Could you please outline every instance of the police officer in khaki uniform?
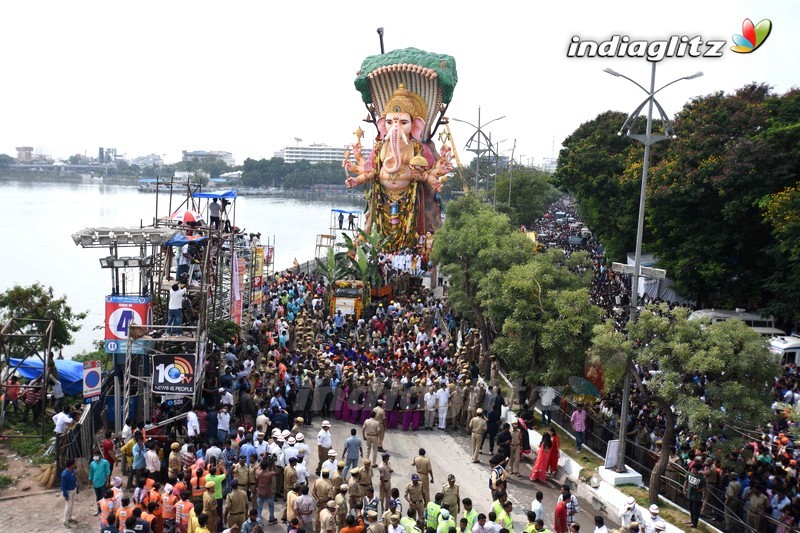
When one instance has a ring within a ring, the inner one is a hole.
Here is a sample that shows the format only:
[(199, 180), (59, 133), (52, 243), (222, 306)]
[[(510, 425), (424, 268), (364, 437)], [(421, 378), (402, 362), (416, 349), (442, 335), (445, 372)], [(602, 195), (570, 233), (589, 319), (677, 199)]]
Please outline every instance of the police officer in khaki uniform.
[(362, 428), (362, 436), (367, 445), (365, 457), (371, 457), (372, 462), (377, 462), (377, 453), (379, 446), (379, 434), (381, 425), (377, 418), (376, 410), (373, 410), (370, 418), (365, 421)]
[(328, 468), (322, 468), (321, 473), (322, 477), (315, 480), (312, 484), (310, 494), (314, 499), (316, 504), (316, 508), (320, 510), (315, 519), (315, 531), (320, 531), (320, 523), (322, 520), (322, 510), (326, 509), (327, 503), (333, 501), (335, 494), (334, 487), (329, 478), (330, 472)]
[(374, 488), (372, 479), (373, 475), (372, 463), (367, 457), (363, 461), (359, 476), (359, 481), (365, 492), (369, 488)]
[(335, 516), (336, 512), (336, 506), (335, 502), (331, 500), (326, 503), (324, 508), (319, 512), (318, 519), (319, 525), (317, 530), (321, 533), (336, 533), (337, 529)]
[(334, 499), (336, 506), (336, 523), (338, 528), (340, 529), (345, 526), (345, 520), (348, 513), (348, 506), (347, 497), (348, 485), (342, 484), (338, 487), (339, 490)]
[(378, 438), (378, 444), (377, 448), (378, 452), (384, 452), (383, 443), (384, 439), (386, 430), (386, 412), (383, 406), (385, 400), (379, 399), (376, 406), (373, 411), (376, 419), (379, 423)]
[(388, 509), (391, 498), (391, 474), (394, 472), (389, 463), (390, 458), (390, 454), (385, 451), (382, 455), (382, 463), (378, 466), (379, 480), (379, 497), (381, 501), (383, 509)]
[(412, 474), (412, 480), (406, 487), (404, 496), (409, 505), (409, 509), (414, 509), (416, 513), (416, 519), (420, 522), (424, 516), (424, 508), (425, 504), (424, 495), (422, 491), (422, 485), (420, 482), (420, 476), (417, 474)]
[(345, 465), (345, 461), (339, 460), (336, 465), (336, 470), (332, 473), (331, 480), (334, 487), (338, 487), (346, 483), (343, 476), (343, 472)]
[(477, 408), (475, 416), (469, 421), (468, 429), (471, 433), (472, 445), (472, 463), (479, 463), (479, 453), (481, 446), (481, 441), (483, 436), (487, 429), (487, 423), (484, 417), (482, 408)]
[(509, 469), (511, 473), (519, 476), (520, 474), (519, 470), (521, 455), (522, 435), (519, 423), (520, 422), (516, 421), (512, 424), (510, 447), (510, 454)]
[(378, 515), (376, 511), (372, 510), (367, 512), (367, 521), (365, 525), (366, 533), (385, 533), (385, 528), (383, 524), (378, 521)]
[(448, 483), (443, 486), (440, 492), (443, 494), (442, 505), (446, 504), (451, 515), (457, 517), (460, 512), (460, 506), (461, 502), (459, 486), (455, 484), (455, 477), (453, 474), (449, 474), (447, 479)]
[(180, 444), (174, 441), (171, 446), (171, 451), (168, 458), (168, 478), (177, 478), (178, 474), (182, 468), (180, 457)]
[(432, 470), (432, 466), (430, 460), (425, 456), (426, 452), (424, 448), (420, 448), (418, 452), (420, 454), (413, 460), (412, 465), (416, 468), (416, 472), (419, 476), (421, 483), (425, 505), (430, 499), (430, 484), (435, 482)]
[(350, 470), (350, 479), (348, 483), (348, 500), (349, 508), (351, 509), (355, 507), (356, 502), (362, 502), (363, 498), (365, 494), (365, 490), (360, 483), (360, 475), (361, 469), (357, 467)]
[(225, 507), (224, 514), (225, 522), (230, 528), (234, 525), (241, 527), (245, 520), (248, 509), (248, 500), (246, 492), (240, 488), (236, 479), (230, 481), (231, 492), (225, 497)]

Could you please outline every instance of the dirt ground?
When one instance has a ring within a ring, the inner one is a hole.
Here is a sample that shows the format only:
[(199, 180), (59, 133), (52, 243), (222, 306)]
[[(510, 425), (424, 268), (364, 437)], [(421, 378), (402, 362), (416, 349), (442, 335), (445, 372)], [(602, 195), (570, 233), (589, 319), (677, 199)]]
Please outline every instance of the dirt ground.
[[(0, 518), (6, 531), (37, 532), (65, 531), (62, 525), (64, 502), (59, 490), (46, 490), (33, 478), (40, 473), (40, 466), (30, 464), (28, 459), (17, 455), (0, 446), (0, 462), (8, 466), (7, 470), (0, 472), (15, 479), (16, 483), (11, 487), (0, 490)], [(80, 523), (72, 529), (76, 531), (95, 531), (97, 522), (91, 515), (95, 510), (89, 506), (82, 491), (74, 508), (73, 516)]]

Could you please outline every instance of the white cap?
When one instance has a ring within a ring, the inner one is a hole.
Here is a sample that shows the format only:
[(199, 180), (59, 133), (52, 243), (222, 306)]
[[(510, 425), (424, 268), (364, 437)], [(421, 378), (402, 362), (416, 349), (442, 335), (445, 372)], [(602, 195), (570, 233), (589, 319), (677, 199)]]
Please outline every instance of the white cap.
[(636, 502), (634, 497), (631, 496), (626, 499), (626, 504), (629, 508), (634, 506)]
[(649, 508), (649, 511), (653, 514), (657, 514), (659, 513), (659, 509), (658, 505), (654, 504), (651, 504)]
[(281, 435), (284, 439), (290, 436), (290, 434), (291, 434), (289, 430), (283, 430), (282, 432), (281, 430)]
[(295, 435), (296, 441), (300, 442), (304, 441), (304, 437), (303, 433), (299, 433), (299, 432)]
[(321, 425), (323, 426), (321, 427), (331, 427), (331, 423), (327, 420), (324, 420)]
[(273, 428), (271, 435), (274, 437), (280, 435), (280, 430), (277, 428)]
[(290, 436), (286, 439), (286, 442), (291, 445), (295, 444), (296, 443), (296, 439), (294, 437)]
[(221, 387), (221, 388), (218, 389), (219, 394), (220, 393), (224, 393), (226, 389)]

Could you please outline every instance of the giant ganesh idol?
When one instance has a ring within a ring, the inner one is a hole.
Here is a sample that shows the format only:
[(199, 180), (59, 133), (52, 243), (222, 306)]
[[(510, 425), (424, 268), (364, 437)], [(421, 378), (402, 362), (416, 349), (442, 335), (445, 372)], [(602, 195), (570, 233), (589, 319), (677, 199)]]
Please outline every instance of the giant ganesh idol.
[(378, 133), (373, 148), (366, 158), (362, 152), (360, 127), (356, 133), (357, 141), (352, 147), (353, 161), (347, 150), (343, 166), (348, 174), (346, 185), (351, 188), (364, 184), (369, 208), (364, 231), (369, 234), (374, 228), (385, 240), (385, 252), (417, 247), (441, 225), (441, 206), (438, 193), (448, 173), (452, 171), (449, 132), (439, 134), (442, 145), (440, 155), (431, 139), (439, 125), (448, 123), (444, 115), (451, 98), (457, 79), (454, 59), (450, 56), (429, 53), (409, 48), (371, 57), (364, 60), (355, 83), (369, 112), (367, 121), (375, 124)]

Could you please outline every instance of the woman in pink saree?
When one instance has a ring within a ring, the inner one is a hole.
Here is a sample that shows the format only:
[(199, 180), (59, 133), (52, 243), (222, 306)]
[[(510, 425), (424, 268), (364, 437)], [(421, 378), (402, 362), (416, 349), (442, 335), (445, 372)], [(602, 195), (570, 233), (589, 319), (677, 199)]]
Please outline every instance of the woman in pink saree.
[(538, 454), (529, 479), (532, 481), (538, 481), (545, 482), (547, 477), (547, 471), (550, 464), (550, 459), (552, 448), (552, 441), (549, 433), (544, 433), (543, 437), (538, 449)]

